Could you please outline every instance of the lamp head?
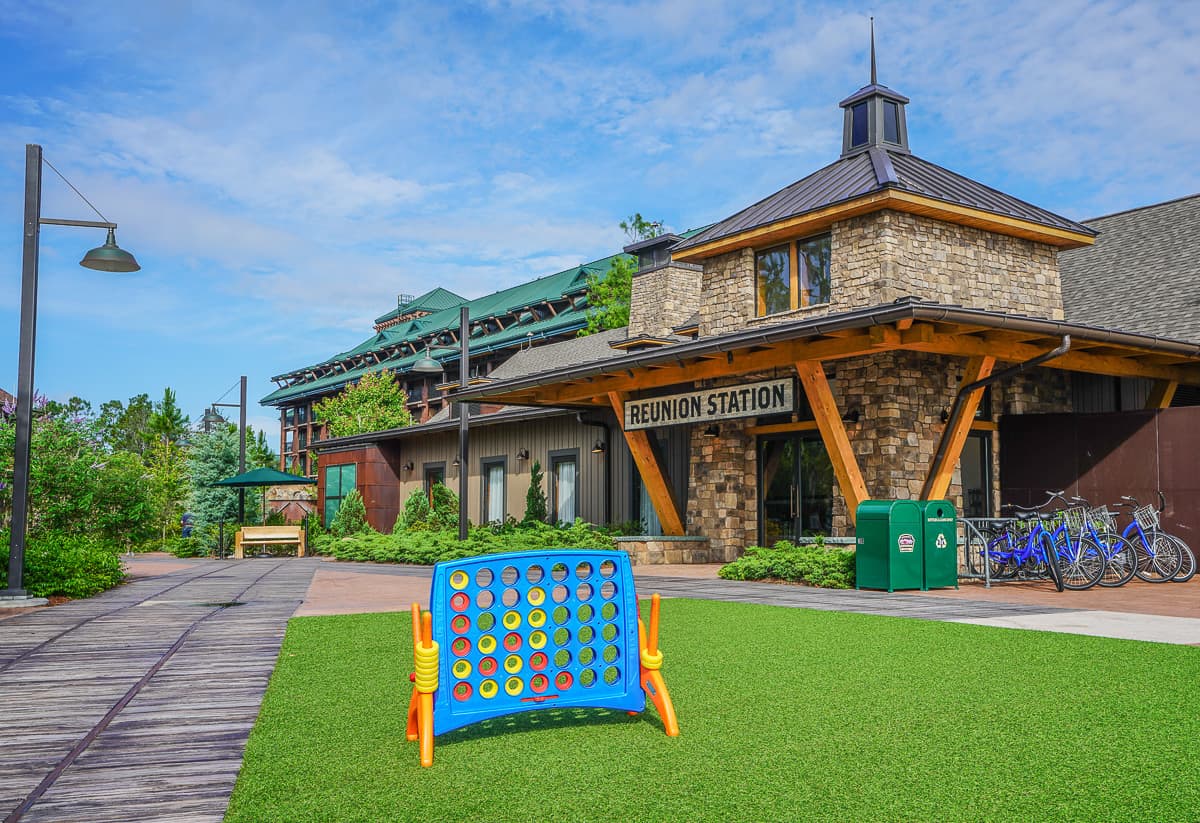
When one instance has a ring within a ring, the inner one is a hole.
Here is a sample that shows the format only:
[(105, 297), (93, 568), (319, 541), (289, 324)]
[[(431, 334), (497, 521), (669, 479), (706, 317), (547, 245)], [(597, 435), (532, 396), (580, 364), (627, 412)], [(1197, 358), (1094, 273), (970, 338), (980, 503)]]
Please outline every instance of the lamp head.
[(106, 242), (101, 246), (88, 251), (80, 262), (81, 266), (94, 270), (125, 273), (139, 271), (141, 267), (137, 262), (132, 254), (120, 248), (115, 242), (115, 229), (109, 227)]
[(441, 364), (431, 357), (430, 349), (427, 347), (424, 356), (413, 364), (411, 371), (420, 374), (441, 374), (444, 370)]

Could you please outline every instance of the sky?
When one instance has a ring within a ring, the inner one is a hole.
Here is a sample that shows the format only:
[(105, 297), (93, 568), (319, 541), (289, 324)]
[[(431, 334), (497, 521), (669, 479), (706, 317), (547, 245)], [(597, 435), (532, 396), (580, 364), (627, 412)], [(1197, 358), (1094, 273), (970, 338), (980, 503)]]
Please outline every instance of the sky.
[[(565, 0), (466, 3), (308, 2), (0, 0), (0, 226), (0, 340), (0, 387), (15, 390), (17, 360), (25, 143), (33, 143), (118, 228), (117, 239), (143, 266), (138, 274), (107, 274), (79, 268), (81, 254), (105, 240), (101, 229), (42, 228), (36, 384), (50, 398), (84, 397), (95, 404), (172, 387), (192, 421), (247, 374), (251, 424), (278, 438), (277, 412), (256, 402), (275, 388), (269, 377), (323, 360), (364, 340), (400, 293), (418, 294), (438, 285), (471, 298), (614, 253), (627, 241), (617, 224), (635, 211), (679, 231), (720, 220), (838, 158), (842, 119), (836, 103), (868, 82), (868, 14), (875, 15), (880, 82), (907, 95), (910, 145), (915, 154), (1067, 217), (1083, 219), (1200, 192), (1200, 3), (1036, 1), (831, 3), (704, 0), (590, 3)], [(48, 168), (43, 183), (43, 217), (100, 219)]]

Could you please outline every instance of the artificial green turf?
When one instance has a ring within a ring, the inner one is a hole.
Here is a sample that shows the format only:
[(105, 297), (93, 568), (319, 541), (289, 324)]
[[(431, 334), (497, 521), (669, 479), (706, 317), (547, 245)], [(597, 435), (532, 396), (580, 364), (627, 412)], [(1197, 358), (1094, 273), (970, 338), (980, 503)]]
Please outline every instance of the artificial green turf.
[(597, 710), (532, 712), (479, 724), (436, 738), (434, 767), (421, 769), (416, 744), (405, 741), (405, 717), (412, 665), (409, 617), (406, 613), (293, 619), (290, 625), (226, 818), (231, 821), (574, 820), (1196, 820), (1200, 815), (1200, 720), (1197, 716), (1200, 648), (914, 620), (706, 601), (664, 600), (662, 610), (663, 671), (678, 713), (682, 736), (667, 739), (652, 707), (639, 717)]

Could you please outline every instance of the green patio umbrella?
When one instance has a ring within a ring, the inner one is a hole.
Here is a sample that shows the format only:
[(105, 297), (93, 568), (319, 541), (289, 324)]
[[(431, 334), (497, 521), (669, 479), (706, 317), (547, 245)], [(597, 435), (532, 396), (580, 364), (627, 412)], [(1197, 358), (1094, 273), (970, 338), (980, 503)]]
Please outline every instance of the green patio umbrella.
[(287, 473), (271, 468), (257, 468), (229, 478), (216, 481), (210, 485), (238, 488), (262, 487), (262, 516), (264, 523), (266, 518), (265, 493), (267, 487), (279, 485), (313, 485), (315, 481), (308, 478)]

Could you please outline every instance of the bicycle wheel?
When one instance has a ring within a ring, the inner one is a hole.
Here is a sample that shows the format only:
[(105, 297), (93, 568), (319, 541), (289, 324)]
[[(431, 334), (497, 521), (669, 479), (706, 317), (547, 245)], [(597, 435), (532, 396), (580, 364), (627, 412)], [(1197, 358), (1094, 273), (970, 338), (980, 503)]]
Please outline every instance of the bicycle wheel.
[(1096, 585), (1104, 574), (1107, 563), (1102, 549), (1089, 541), (1072, 542), (1067, 538), (1062, 546), (1057, 546), (1057, 558), (1064, 588), (1072, 590), (1086, 590)]
[(1176, 536), (1170, 535), (1166, 536), (1176, 543), (1180, 550), (1182, 562), (1180, 571), (1172, 578), (1174, 582), (1187, 582), (1196, 574), (1197, 568), (1197, 564), (1195, 554), (1186, 543)]
[(1043, 550), (1046, 560), (1045, 565), (1047, 574), (1054, 585), (1057, 592), (1061, 593), (1064, 589), (1064, 583), (1061, 569), (1058, 560), (1057, 552), (1054, 550), (1053, 541), (1048, 534), (1042, 534), (1042, 541)]
[(1100, 547), (1106, 559), (1106, 566), (1098, 585), (1105, 587), (1121, 587), (1134, 577), (1137, 569), (1137, 555), (1136, 548), (1124, 537), (1114, 534), (1107, 534), (1101, 539), (1107, 544)]
[(1154, 535), (1152, 548), (1144, 543), (1138, 546), (1138, 561), (1136, 575), (1142, 580), (1153, 583), (1161, 583), (1171, 581), (1179, 572), (1183, 562), (1183, 556), (1178, 545), (1166, 535), (1159, 533)]

